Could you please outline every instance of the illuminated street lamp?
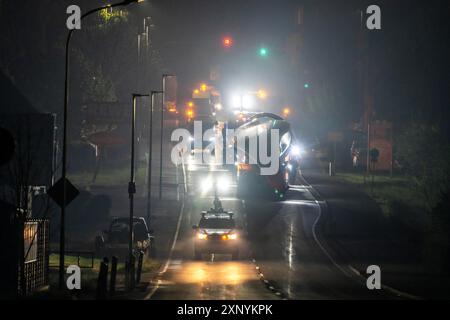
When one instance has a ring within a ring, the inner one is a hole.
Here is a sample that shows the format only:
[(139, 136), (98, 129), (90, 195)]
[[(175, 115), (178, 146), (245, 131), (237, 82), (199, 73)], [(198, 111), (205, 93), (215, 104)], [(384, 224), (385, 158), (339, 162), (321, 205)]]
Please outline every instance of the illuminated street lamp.
[(286, 118), (290, 113), (290, 108), (287, 107), (283, 109), (283, 114)]
[(129, 289), (133, 289), (134, 285), (134, 274), (132, 273), (133, 257), (133, 248), (134, 210), (134, 194), (136, 193), (135, 172), (135, 137), (136, 115), (136, 101), (138, 97), (147, 97), (151, 94), (142, 94), (132, 93), (132, 102), (131, 125), (131, 152), (130, 175), (130, 180), (128, 184), (129, 204), (129, 226), (128, 249), (128, 260), (129, 284), (128, 282)]
[[(59, 288), (64, 290), (64, 277), (65, 273), (64, 269), (65, 261), (65, 217), (66, 195), (66, 185), (67, 155), (67, 118), (69, 94), (68, 90), (69, 86), (69, 48), (73, 32), (78, 29), (70, 29), (67, 36), (65, 48), (65, 71), (64, 94), (63, 117), (63, 127), (62, 150), (62, 164), (61, 164), (63, 187), (61, 212), (60, 229), (60, 247), (59, 254), (60, 252), (59, 263)], [(102, 10), (120, 6), (125, 6), (134, 3), (142, 2), (144, 0), (125, 0), (118, 3), (105, 5), (100, 7), (95, 8), (85, 13), (80, 17), (80, 21), (94, 13)]]
[(257, 94), (258, 98), (263, 99), (263, 100), (267, 98), (268, 94), (267, 91), (263, 90), (265, 89), (261, 89), (257, 91)]
[(151, 212), (151, 195), (152, 175), (152, 161), (153, 155), (152, 157), (153, 143), (153, 111), (155, 103), (154, 102), (154, 96), (157, 94), (163, 94), (163, 91), (151, 91), (150, 103), (149, 122), (149, 148), (148, 171), (148, 177), (147, 186), (148, 184), (147, 193), (147, 223), (149, 226), (150, 222)]
[(171, 78), (176, 76), (172, 74), (163, 74), (162, 77), (162, 102), (160, 120), (160, 160), (159, 181), (159, 200), (163, 199), (162, 198), (162, 187), (163, 165), (163, 133), (164, 135), (163, 127), (164, 117), (165, 97), (166, 87), (165, 82), (166, 84), (166, 78)]
[(203, 93), (204, 92), (207, 90), (208, 86), (204, 83), (200, 85), (200, 89)]
[(188, 109), (186, 112), (186, 117), (187, 115), (188, 119), (192, 119), (194, 115), (194, 113), (192, 109)]

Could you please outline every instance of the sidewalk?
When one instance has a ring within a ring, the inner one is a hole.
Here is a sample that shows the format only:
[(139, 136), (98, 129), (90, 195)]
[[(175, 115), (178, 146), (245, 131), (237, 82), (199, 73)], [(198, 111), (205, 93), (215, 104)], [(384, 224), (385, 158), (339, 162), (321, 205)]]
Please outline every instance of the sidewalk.
[(366, 276), (366, 268), (370, 265), (377, 265), (381, 267), (382, 283), (401, 291), (417, 296), (427, 298), (449, 298), (450, 277), (432, 273), (427, 269), (420, 238), (411, 239), (395, 228), (389, 218), (385, 216), (376, 202), (365, 193), (348, 183), (322, 173), (306, 169), (302, 174), (304, 178), (314, 189), (326, 204), (326, 208), (323, 235), (329, 246), (339, 258), (349, 265), (362, 276)]

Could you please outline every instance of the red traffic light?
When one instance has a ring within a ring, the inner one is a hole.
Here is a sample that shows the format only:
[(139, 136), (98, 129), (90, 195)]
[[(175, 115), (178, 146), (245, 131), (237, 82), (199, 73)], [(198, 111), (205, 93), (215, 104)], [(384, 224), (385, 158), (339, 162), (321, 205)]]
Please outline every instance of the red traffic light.
[(233, 39), (231, 37), (227, 36), (222, 39), (222, 44), (225, 48), (229, 48), (232, 47), (233, 43)]

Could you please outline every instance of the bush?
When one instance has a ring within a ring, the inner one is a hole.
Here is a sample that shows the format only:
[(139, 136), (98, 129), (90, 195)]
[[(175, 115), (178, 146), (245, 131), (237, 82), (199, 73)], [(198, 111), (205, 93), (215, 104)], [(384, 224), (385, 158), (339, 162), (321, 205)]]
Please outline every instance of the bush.
[(428, 211), (432, 210), (440, 200), (442, 194), (448, 191), (448, 182), (450, 179), (450, 146), (437, 127), (428, 125), (413, 123), (407, 127), (399, 137), (397, 144), (397, 158), (404, 168), (405, 172), (412, 177), (415, 183), (415, 187), (425, 196)]

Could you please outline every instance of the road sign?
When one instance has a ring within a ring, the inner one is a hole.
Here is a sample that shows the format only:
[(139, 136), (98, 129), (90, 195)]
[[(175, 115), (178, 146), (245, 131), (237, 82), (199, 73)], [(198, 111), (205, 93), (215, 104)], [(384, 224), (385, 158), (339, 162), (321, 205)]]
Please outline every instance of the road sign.
[[(61, 207), (63, 206), (64, 202), (63, 198), (64, 188), (64, 181), (61, 177), (48, 191), (48, 195)], [(66, 183), (66, 201), (65, 206), (66, 206), (76, 198), (79, 194), (79, 191), (67, 178), (65, 179)]]

